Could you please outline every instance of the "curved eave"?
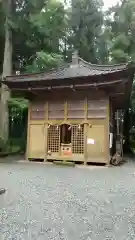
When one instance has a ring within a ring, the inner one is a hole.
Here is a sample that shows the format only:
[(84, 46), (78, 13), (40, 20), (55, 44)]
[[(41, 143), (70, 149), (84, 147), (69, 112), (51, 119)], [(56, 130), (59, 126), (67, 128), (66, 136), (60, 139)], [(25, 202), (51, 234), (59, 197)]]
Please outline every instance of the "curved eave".
[(25, 78), (22, 80), (18, 78), (19, 79), (10, 80), (10, 78), (7, 78), (7, 80), (4, 80), (3, 83), (4, 84), (8, 86), (11, 90), (14, 88), (26, 88), (24, 89), (39, 87), (50, 87), (64, 85), (86, 84), (97, 84), (101, 82), (103, 82), (106, 84), (108, 84), (108, 82), (113, 81), (120, 79), (127, 78), (129, 79), (133, 70), (129, 69), (124, 69), (126, 70), (122, 70), (115, 72), (104, 73), (99, 75), (95, 75), (81, 76), (69, 78), (47, 79), (43, 80), (45, 79), (32, 80), (34, 79), (29, 80), (28, 77), (26, 80)]
[[(52, 79), (57, 79), (58, 77), (63, 78), (65, 78), (65, 76), (64, 74), (67, 73), (68, 71), (69, 75), (66, 74), (66, 77), (70, 77), (71, 77), (72, 73), (73, 73), (77, 74), (77, 69), (78, 71), (78, 76), (76, 74), (76, 77), (81, 76), (83, 76), (87, 77), (87, 75), (94, 75), (106, 74), (110, 72), (116, 72), (125, 70), (129, 68), (128, 64), (124, 64), (104, 65), (92, 64), (83, 60), (84, 59), (79, 58), (77, 64), (74, 64), (71, 62), (67, 64), (65, 64), (61, 66), (56, 69), (52, 69), (49, 71), (37, 73), (23, 74), (8, 76), (6, 78), (7, 80), (11, 80), (15, 79), (16, 80), (20, 80), (29, 79), (29, 81), (38, 79), (43, 79), (47, 80), (47, 78)], [(82, 73), (82, 69), (84, 70), (83, 75)]]

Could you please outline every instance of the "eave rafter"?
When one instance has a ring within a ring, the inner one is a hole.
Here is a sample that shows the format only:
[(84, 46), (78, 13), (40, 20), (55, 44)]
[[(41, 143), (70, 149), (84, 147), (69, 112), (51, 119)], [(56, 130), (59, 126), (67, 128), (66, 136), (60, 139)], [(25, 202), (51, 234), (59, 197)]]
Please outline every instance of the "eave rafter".
[(96, 83), (85, 83), (81, 84), (67, 85), (63, 85), (49, 86), (33, 87), (21, 88), (23, 87), (18, 88), (16, 87), (12, 87), (12, 91), (29, 91), (27, 92), (34, 91), (32, 92), (37, 91), (49, 91), (63, 89), (70, 89), (74, 91), (78, 90), (76, 89), (87, 88), (92, 88), (107, 87), (117, 85), (124, 82), (124, 83), (128, 81), (129, 80), (114, 80), (116, 81), (111, 81)]

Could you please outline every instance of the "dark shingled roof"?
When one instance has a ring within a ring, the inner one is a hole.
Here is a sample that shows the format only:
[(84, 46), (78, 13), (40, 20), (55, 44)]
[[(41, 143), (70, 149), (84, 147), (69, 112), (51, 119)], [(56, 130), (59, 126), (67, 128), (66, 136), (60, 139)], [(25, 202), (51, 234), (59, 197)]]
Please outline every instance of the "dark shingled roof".
[(18, 75), (12, 76), (7, 76), (5, 80), (7, 80), (4, 82), (13, 82), (34, 81), (46, 80), (65, 79), (69, 79), (85, 77), (91, 76), (89, 77), (96, 76), (107, 75), (107, 74), (120, 72), (128, 69), (128, 64), (110, 65), (98, 65), (89, 63), (80, 58), (75, 58), (74, 56), (72, 59), (72, 62), (56, 69), (48, 72), (33, 74)]
[[(130, 94), (132, 86), (133, 77), (135, 70), (135, 66), (127, 64), (107, 65), (98, 65), (89, 63), (78, 57), (76, 53), (72, 56), (72, 60), (71, 62), (60, 67), (52, 70), (48, 72), (39, 73), (35, 74), (27, 74), (11, 76), (7, 76), (7, 77), (1, 81), (11, 89), (12, 93), (19, 93), (28, 98), (32, 98), (33, 90), (37, 92), (41, 90), (46, 91), (61, 89), (65, 88), (69, 90), (83, 90), (87, 89), (100, 87), (106, 91), (107, 91), (107, 94), (113, 93), (115, 97), (116, 107), (119, 99), (121, 106), (125, 104), (126, 99), (129, 99)], [(121, 93), (116, 96), (116, 89)]]

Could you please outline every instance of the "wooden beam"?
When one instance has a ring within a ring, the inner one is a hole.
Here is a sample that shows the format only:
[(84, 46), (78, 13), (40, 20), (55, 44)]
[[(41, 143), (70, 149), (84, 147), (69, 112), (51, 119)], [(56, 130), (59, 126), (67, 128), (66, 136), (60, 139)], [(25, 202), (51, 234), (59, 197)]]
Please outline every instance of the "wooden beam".
[[(83, 84), (67, 85), (52, 86), (46, 87), (36, 87), (20, 88), (11, 88), (12, 91), (39, 91), (45, 90), (50, 91), (54, 89), (54, 90), (57, 89), (55, 90), (60, 89), (72, 89), (77, 90), (77, 88), (86, 88), (90, 87), (95, 88), (102, 86), (110, 86), (115, 84), (119, 84), (123, 82), (124, 81), (123, 80), (116, 80), (114, 81), (105, 82), (97, 83), (91, 83)], [(129, 80), (125, 81), (124, 80), (125, 83)]]

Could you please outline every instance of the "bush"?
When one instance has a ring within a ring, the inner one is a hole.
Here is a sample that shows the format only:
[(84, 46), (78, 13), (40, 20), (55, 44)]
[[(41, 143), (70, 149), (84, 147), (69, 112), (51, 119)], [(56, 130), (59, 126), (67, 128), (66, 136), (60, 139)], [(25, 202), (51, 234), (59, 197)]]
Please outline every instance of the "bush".
[(7, 143), (5, 143), (3, 139), (0, 137), (0, 152), (2, 152), (6, 151), (7, 147)]

